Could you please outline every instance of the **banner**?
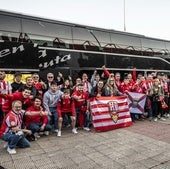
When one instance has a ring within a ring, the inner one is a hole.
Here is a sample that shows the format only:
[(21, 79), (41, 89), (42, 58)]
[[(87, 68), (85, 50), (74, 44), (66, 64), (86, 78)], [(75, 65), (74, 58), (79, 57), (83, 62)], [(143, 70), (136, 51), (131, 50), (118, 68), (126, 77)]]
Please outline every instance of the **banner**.
[(90, 106), (92, 114), (92, 118), (93, 124), (95, 131), (105, 131), (123, 127), (130, 126), (132, 123), (127, 100), (127, 96), (117, 96), (113, 97), (95, 97), (90, 99)]
[(130, 113), (143, 114), (144, 112), (144, 108), (146, 100), (146, 95), (144, 94), (132, 92), (127, 92), (128, 97), (128, 101), (129, 105)]

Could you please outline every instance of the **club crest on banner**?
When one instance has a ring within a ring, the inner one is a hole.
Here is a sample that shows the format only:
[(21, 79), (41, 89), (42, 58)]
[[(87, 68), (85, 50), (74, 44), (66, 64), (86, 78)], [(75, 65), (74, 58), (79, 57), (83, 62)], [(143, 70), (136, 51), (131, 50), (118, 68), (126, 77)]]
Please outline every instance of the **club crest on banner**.
[(114, 123), (117, 123), (118, 119), (118, 113), (119, 109), (118, 102), (116, 101), (110, 101), (106, 104), (108, 104), (109, 112), (110, 115)]

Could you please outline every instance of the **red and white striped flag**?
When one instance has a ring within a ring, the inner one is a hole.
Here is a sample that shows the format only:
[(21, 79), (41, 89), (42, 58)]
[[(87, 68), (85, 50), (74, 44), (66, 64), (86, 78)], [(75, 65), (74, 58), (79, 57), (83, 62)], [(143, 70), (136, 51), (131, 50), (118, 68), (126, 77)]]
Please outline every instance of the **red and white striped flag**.
[(131, 117), (130, 115), (129, 108), (127, 100), (127, 96), (115, 96), (113, 97), (95, 97), (90, 99), (90, 106), (92, 114), (92, 118), (93, 124), (95, 131), (105, 131), (123, 127), (130, 126), (132, 123)]

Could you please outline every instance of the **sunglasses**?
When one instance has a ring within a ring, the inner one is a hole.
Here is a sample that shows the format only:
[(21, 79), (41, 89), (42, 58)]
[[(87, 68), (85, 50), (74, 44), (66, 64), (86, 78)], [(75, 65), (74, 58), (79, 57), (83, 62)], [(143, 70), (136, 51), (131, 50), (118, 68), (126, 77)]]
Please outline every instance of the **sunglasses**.
[(55, 78), (51, 76), (50, 76), (47, 78)]

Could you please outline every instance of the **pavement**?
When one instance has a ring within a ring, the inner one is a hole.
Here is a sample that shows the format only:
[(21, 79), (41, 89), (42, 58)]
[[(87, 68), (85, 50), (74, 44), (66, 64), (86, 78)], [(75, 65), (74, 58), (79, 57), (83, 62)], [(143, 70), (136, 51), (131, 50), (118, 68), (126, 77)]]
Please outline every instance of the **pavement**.
[(43, 136), (36, 141), (31, 142), (31, 147), (25, 149), (17, 148), (17, 154), (13, 155), (9, 155), (3, 147), (4, 143), (1, 139), (0, 144), (0, 168), (11, 169), (170, 169), (170, 117), (165, 121), (151, 122), (147, 120), (141, 121), (136, 121), (132, 126), (113, 130), (105, 132), (97, 132), (93, 131), (87, 132), (81, 129), (78, 130), (79, 134), (75, 135), (71, 133), (71, 129), (63, 128), (61, 138), (57, 137), (55, 133), (52, 133), (48, 136)]

